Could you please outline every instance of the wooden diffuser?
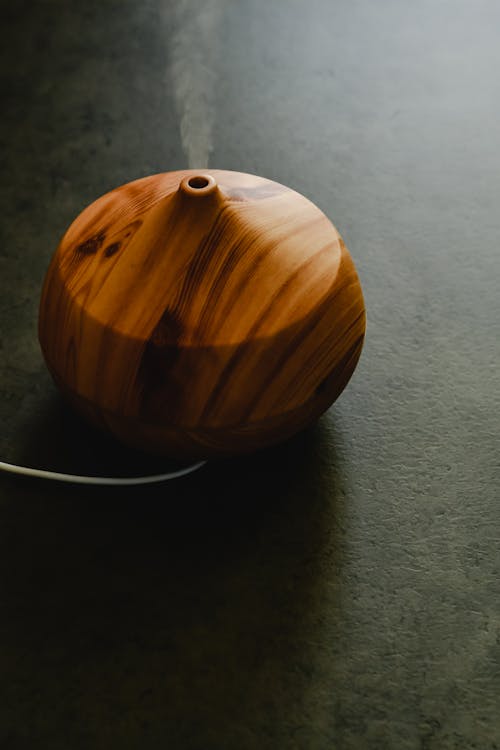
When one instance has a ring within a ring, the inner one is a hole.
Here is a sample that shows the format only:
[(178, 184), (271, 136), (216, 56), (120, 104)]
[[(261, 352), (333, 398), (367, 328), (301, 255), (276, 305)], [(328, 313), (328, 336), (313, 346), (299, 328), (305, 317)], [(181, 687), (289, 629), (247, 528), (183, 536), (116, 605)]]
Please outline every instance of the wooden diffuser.
[(289, 437), (323, 413), (341, 393), (358, 362), (365, 331), (365, 313), (362, 292), (354, 264), (336, 229), (317, 207), (295, 191), (264, 178), (230, 171), (188, 170), (155, 175), (126, 184), (101, 197), (82, 212), (67, 230), (52, 260), (44, 284), (40, 305), (39, 336), (45, 360), (58, 386), (79, 412), (123, 441), (147, 451), (188, 458), (249, 452)]

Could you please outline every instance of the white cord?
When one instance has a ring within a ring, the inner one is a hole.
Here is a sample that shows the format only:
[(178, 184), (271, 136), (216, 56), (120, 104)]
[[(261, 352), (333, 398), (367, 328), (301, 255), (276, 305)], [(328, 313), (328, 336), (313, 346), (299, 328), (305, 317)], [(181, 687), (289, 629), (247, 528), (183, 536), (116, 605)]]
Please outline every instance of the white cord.
[(206, 461), (201, 461), (176, 471), (154, 475), (138, 477), (112, 477), (84, 476), (68, 474), (20, 466), (0, 461), (0, 471), (27, 476), (64, 482), (69, 482), (82, 484), (103, 485), (118, 485), (125, 486), (155, 483), (177, 478), (195, 471), (207, 463)]

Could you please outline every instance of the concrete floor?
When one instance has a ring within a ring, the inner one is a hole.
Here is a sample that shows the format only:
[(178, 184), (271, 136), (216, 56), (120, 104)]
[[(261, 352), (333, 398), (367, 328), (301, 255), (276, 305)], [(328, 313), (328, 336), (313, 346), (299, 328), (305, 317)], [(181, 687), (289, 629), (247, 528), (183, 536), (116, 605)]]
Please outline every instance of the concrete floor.
[[(205, 150), (212, 166), (258, 173), (292, 186), (318, 204), (336, 223), (356, 261), (365, 292), (369, 321), (365, 350), (351, 385), (319, 424), (286, 445), (247, 459), (214, 464), (188, 479), (158, 487), (125, 491), (84, 489), (0, 476), (0, 748), (64, 750), (117, 748), (375, 750), (500, 748), (500, 365), (499, 199), (500, 195), (500, 5), (494, 0), (308, 0), (210, 1), (202, 7), (193, 0), (90, 0), (5, 3), (2, 8), (0, 250), (0, 443), (2, 459), (79, 472), (143, 471), (151, 462), (123, 451), (82, 424), (61, 405), (41, 360), (36, 337), (37, 304), (45, 268), (63, 230), (88, 202), (114, 186), (146, 174), (180, 168)], [(181, 134), (180, 123), (189, 107), (195, 114)], [(179, 86), (183, 74), (197, 91)], [(200, 80), (193, 72), (206, 60)]]

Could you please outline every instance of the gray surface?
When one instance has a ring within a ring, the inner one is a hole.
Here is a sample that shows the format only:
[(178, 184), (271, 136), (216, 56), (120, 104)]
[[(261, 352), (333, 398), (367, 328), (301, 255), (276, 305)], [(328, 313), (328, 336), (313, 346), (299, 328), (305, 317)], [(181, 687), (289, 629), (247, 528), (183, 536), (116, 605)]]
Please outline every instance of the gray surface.
[[(79, 489), (0, 477), (0, 747), (5, 748), (116, 748), (322, 748), (498, 748), (500, 744), (499, 367), (500, 7), (496, 1), (238, 1), (223, 7), (210, 47), (215, 97), (212, 166), (259, 173), (294, 187), (320, 205), (338, 226), (359, 267), (369, 315), (368, 337), (359, 367), (345, 394), (316, 427), (283, 447), (249, 459), (211, 465), (197, 476), (161, 487), (123, 492)], [(35, 336), (39, 288), (50, 256), (68, 222), (96, 195), (134, 177), (185, 166), (168, 69), (169, 41), (193, 4), (97, 0), (61, 2), (3, 4), (0, 258), (1, 307), (0, 444), (3, 458), (80, 471), (138, 470), (147, 461), (125, 454), (81, 425), (60, 404), (42, 364)]]

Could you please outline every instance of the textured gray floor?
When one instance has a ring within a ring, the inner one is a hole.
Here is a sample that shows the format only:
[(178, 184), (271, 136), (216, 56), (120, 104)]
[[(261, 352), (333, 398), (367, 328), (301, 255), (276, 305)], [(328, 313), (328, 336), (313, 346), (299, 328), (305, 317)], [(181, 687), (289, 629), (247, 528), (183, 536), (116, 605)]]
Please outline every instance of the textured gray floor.
[[(0, 748), (225, 750), (231, 748), (383, 749), (500, 748), (500, 466), (499, 462), (500, 310), (499, 246), (500, 226), (500, 5), (494, 0), (311, 0), (215, 2), (219, 13), (214, 29), (200, 21), (210, 66), (206, 106), (213, 116), (211, 165), (261, 174), (303, 191), (335, 221), (355, 259), (365, 291), (369, 322), (365, 351), (349, 388), (319, 424), (287, 445), (252, 458), (210, 466), (200, 474), (174, 484), (125, 492), (75, 489), (0, 476)], [(186, 166), (169, 69), (171, 43), (193, 19), (194, 2), (88, 0), (84, 3), (55, 1), (2, 4), (0, 252), (0, 444), (2, 458), (75, 471), (141, 470), (148, 461), (123, 452), (79, 423), (60, 403), (41, 361), (36, 338), (37, 299), (47, 262), (68, 222), (93, 198), (130, 178)]]

